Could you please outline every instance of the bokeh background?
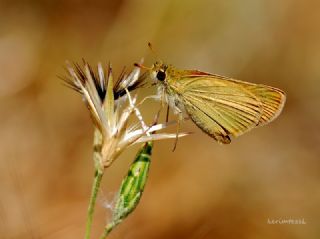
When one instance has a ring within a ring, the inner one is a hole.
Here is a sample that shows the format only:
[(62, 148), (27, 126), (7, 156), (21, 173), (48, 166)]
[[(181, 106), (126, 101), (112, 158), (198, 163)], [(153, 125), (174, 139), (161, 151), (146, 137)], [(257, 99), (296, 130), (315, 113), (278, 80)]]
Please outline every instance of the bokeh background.
[[(81, 238), (84, 234), (86, 211), (93, 174), (92, 151), (92, 124), (88, 113), (78, 95), (62, 85), (57, 75), (63, 75), (65, 60), (79, 61), (84, 58), (94, 65), (99, 61), (112, 63), (117, 75), (125, 65), (129, 68), (143, 57), (147, 66), (156, 59), (147, 48), (147, 41), (152, 42), (160, 58), (181, 68), (192, 68), (229, 76), (239, 79), (278, 87), (287, 92), (287, 103), (281, 116), (272, 124), (255, 130), (235, 140), (228, 146), (219, 145), (189, 122), (183, 123), (183, 130), (196, 132), (191, 136), (180, 140), (176, 151), (172, 153), (173, 141), (156, 142), (148, 183), (140, 204), (134, 213), (111, 234), (110, 238), (193, 238), (320, 238), (320, 108), (320, 2), (315, 0), (247, 0), (243, 1), (205, 0), (191, 1), (165, 0), (159, 1), (137, 0), (109, 1), (52, 1), (48, 0), (10, 1), (0, 0), (0, 232), (1, 238)], [(132, 147), (106, 173), (98, 202), (92, 237), (97, 239), (110, 214), (105, 207), (110, 203), (137, 149)], [(269, 225), (267, 219), (305, 219), (306, 225)], [(151, 117), (157, 104), (148, 102), (142, 110)], [(144, 94), (152, 93), (153, 89), (146, 89)]]

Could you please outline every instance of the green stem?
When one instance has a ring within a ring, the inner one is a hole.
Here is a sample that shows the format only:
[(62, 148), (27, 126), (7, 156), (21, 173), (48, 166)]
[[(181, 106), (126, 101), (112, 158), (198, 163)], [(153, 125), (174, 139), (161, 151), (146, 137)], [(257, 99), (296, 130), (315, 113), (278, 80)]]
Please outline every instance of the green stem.
[(103, 233), (100, 237), (100, 239), (105, 239), (113, 229), (115, 226), (114, 224), (110, 224), (106, 227), (105, 228)]
[(94, 210), (96, 202), (97, 196), (100, 186), (103, 174), (103, 171), (99, 169), (96, 169), (95, 173), (94, 180), (92, 187), (92, 190), (90, 198), (89, 207), (88, 205), (87, 219), (86, 226), (85, 239), (89, 239), (90, 237), (91, 230), (93, 218)]

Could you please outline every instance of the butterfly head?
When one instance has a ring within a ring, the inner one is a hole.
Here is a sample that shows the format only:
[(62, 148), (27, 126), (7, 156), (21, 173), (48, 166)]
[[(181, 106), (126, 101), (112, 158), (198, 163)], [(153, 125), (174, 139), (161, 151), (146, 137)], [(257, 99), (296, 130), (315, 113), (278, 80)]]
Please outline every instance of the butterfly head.
[(162, 83), (166, 84), (167, 83), (179, 76), (179, 72), (176, 68), (171, 65), (168, 65), (160, 61), (156, 61), (151, 68), (150, 73), (151, 71), (151, 77), (155, 82)]
[(173, 66), (169, 65), (166, 64), (161, 61), (157, 61), (151, 66), (153, 67), (146, 67), (140, 64), (135, 64), (135, 66), (139, 67), (148, 71), (152, 80), (157, 83), (165, 83), (171, 78), (172, 78), (175, 73), (175, 70)]
[(165, 64), (161, 62), (155, 62), (152, 67), (150, 73), (151, 73), (151, 77), (153, 80), (162, 82), (166, 81), (167, 77), (167, 72), (168, 66)]

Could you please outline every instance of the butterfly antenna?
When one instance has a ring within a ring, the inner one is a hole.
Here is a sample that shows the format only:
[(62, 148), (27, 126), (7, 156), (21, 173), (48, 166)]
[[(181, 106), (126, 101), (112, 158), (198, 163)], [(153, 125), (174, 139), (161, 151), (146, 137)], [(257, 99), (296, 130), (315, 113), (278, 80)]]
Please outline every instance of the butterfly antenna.
[(156, 60), (159, 60), (160, 59), (156, 51), (155, 51), (151, 42), (148, 42), (148, 46), (150, 50), (153, 54), (155, 56)]

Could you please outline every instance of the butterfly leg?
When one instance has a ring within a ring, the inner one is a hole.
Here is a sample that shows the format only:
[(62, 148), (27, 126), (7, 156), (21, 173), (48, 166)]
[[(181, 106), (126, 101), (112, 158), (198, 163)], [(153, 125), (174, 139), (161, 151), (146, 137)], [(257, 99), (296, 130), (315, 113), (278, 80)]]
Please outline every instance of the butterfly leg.
[(177, 146), (178, 140), (179, 137), (178, 137), (180, 129), (180, 124), (183, 119), (183, 112), (177, 107), (175, 107), (175, 111), (177, 112), (178, 116), (177, 126), (176, 131), (176, 136), (174, 146), (172, 150), (172, 152), (174, 152)]
[[(158, 111), (157, 115), (157, 119), (159, 119), (160, 115), (160, 114), (166, 103), (165, 97), (165, 93), (166, 92), (162, 91), (163, 92), (157, 95), (158, 97), (159, 100), (160, 98), (160, 109)], [(167, 117), (168, 115), (168, 110), (167, 112)]]
[(138, 106), (142, 105), (146, 100), (152, 99), (157, 101), (161, 100), (161, 97), (158, 95), (150, 95), (152, 96), (147, 96), (140, 101), (137, 105)]
[(170, 107), (168, 103), (167, 107), (166, 118), (166, 123), (168, 123), (169, 119), (169, 109)]

